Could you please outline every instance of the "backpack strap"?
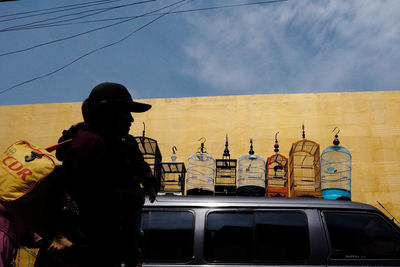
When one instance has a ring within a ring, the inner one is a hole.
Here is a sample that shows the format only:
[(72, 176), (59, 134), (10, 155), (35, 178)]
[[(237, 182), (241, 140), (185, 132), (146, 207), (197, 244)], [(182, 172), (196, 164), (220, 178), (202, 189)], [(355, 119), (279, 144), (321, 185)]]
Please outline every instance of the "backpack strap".
[(48, 147), (44, 149), (48, 152), (51, 152), (58, 149), (59, 148), (63, 147), (72, 141), (72, 139), (69, 139), (64, 141), (49, 147)]

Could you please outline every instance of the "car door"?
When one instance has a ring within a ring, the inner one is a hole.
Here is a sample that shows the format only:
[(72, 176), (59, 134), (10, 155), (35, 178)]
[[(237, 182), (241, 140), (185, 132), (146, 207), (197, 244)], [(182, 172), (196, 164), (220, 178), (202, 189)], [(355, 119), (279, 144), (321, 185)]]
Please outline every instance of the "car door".
[(400, 235), (399, 228), (381, 214), (372, 212), (362, 211), (342, 211), (324, 210), (322, 215), (327, 235), (329, 245), (328, 266), (365, 266), (369, 265), (380, 266), (400, 266)]

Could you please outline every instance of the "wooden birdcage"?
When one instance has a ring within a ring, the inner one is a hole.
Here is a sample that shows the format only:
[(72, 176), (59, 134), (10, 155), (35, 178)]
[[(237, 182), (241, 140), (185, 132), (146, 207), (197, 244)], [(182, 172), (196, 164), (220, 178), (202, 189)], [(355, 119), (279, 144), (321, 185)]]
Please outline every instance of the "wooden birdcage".
[(303, 139), (292, 144), (292, 146), (289, 155), (289, 173), (290, 189), (289, 197), (314, 197), (321, 198), (321, 180), (320, 157), (320, 148), (319, 144), (313, 141), (305, 139), (304, 126), (303, 124)]
[(151, 169), (153, 175), (159, 180), (160, 184), (162, 184), (162, 176), (161, 165), (162, 157), (157, 141), (151, 138), (145, 137), (145, 130), (143, 130), (143, 134), (144, 135), (135, 137), (136, 140), (138, 144), (138, 146), (143, 155), (144, 159), (149, 165)]
[(275, 141), (274, 150), (275, 154), (267, 158), (266, 168), (267, 172), (267, 176), (266, 183), (267, 181), (266, 191), (267, 197), (289, 197), (288, 172), (288, 160), (286, 157), (279, 153), (279, 145), (277, 139), (277, 133), (275, 136)]
[(184, 194), (184, 186), (186, 170), (185, 164), (182, 162), (176, 162), (176, 156), (175, 152), (176, 148), (175, 146), (172, 148), (173, 154), (171, 157), (171, 162), (161, 162), (162, 172), (162, 181), (161, 188), (160, 192), (165, 194), (182, 195)]
[(235, 195), (237, 186), (236, 185), (236, 175), (237, 159), (231, 159), (228, 147), (228, 137), (226, 136), (225, 148), (222, 159), (216, 159), (216, 166), (215, 189), (215, 195)]

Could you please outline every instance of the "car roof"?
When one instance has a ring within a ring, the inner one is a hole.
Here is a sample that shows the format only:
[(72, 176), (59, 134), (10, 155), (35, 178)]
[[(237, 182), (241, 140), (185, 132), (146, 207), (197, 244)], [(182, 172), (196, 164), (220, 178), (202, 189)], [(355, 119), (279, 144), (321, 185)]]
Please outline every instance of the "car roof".
[(366, 210), (371, 211), (379, 211), (371, 205), (362, 203), (344, 200), (331, 200), (308, 197), (287, 198), (275, 197), (270, 198), (264, 197), (227, 196), (190, 196), (168, 195), (157, 196), (156, 202), (151, 203), (146, 199), (145, 207), (212, 207), (216, 208), (220, 207), (247, 208), (245, 207), (260, 208), (309, 208), (332, 209)]

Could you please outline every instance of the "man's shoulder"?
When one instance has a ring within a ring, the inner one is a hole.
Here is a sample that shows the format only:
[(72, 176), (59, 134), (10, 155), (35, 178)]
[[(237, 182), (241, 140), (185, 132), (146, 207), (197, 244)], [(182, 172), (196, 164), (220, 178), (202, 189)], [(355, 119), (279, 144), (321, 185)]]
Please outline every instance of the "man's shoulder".
[(73, 147), (93, 147), (91, 146), (101, 147), (105, 146), (105, 142), (106, 143), (104, 138), (98, 134), (88, 129), (80, 129), (76, 134), (73, 139), (72, 144)]

